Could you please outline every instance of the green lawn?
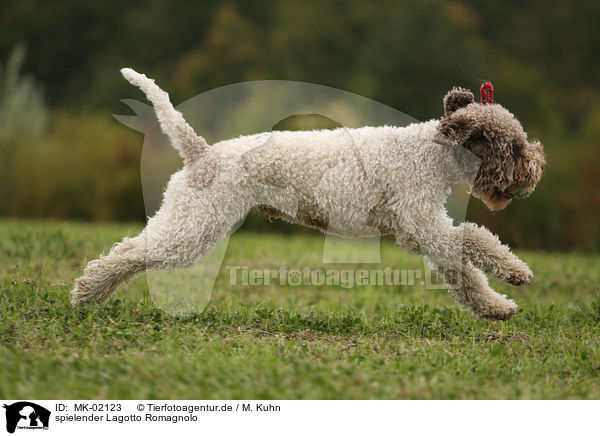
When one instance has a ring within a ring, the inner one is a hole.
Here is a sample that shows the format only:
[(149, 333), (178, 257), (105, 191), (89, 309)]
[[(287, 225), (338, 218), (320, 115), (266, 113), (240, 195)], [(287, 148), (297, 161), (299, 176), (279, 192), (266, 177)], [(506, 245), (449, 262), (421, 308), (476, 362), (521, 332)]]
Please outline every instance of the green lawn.
[[(229, 286), (226, 265), (243, 265), (252, 268), (277, 268), (282, 265), (319, 267), (324, 238), (316, 234), (299, 236), (237, 233), (232, 236), (212, 298), (205, 311), (194, 317), (179, 320), (152, 306), (144, 276), (121, 288), (110, 302), (102, 306), (74, 309), (69, 306), (69, 292), (86, 259), (92, 259), (126, 234), (136, 234), (140, 225), (121, 225), (0, 221), (0, 397), (13, 399), (80, 398), (189, 398), (310, 399), (408, 398), (431, 399), (474, 398), (600, 398), (600, 256), (525, 252), (519, 253), (537, 275), (530, 286), (518, 289), (491, 279), (493, 286), (520, 303), (520, 312), (506, 323), (476, 320), (467, 312), (459, 311), (450, 295), (442, 290), (424, 290), (421, 285), (397, 287), (374, 286), (347, 288), (321, 286)], [(422, 261), (383, 241), (381, 267), (422, 269)]]

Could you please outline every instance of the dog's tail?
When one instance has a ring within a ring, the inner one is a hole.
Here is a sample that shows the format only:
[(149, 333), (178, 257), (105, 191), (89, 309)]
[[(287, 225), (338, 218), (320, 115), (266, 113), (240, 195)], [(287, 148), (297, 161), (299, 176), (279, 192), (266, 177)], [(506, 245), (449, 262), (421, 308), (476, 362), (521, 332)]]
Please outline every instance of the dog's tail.
[(173, 146), (184, 159), (184, 163), (192, 163), (196, 161), (209, 150), (208, 144), (203, 137), (197, 135), (192, 128), (185, 120), (181, 112), (177, 111), (173, 106), (170, 101), (168, 93), (162, 90), (152, 79), (129, 68), (124, 68), (120, 71), (126, 79), (132, 84), (140, 88), (146, 95), (148, 99), (153, 105), (162, 130), (170, 139)]

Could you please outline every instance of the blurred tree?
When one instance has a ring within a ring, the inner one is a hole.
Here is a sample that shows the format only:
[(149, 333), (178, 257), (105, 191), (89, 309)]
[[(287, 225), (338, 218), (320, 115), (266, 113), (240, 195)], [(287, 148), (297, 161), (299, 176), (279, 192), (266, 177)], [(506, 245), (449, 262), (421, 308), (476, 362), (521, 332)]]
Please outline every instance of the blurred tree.
[[(0, 199), (0, 213), (21, 216), (69, 216), (100, 219), (139, 218), (143, 209), (135, 199), (140, 197), (137, 163), (139, 136), (108, 120), (109, 111), (121, 111), (119, 98), (142, 96), (121, 78), (118, 69), (127, 65), (151, 74), (170, 92), (175, 103), (221, 85), (256, 79), (285, 79), (311, 82), (336, 87), (373, 98), (421, 119), (440, 116), (442, 95), (452, 86), (461, 85), (476, 91), (482, 79), (494, 82), (497, 100), (516, 114), (532, 137), (539, 137), (547, 148), (549, 168), (534, 196), (525, 202), (514, 202), (506, 212), (491, 214), (475, 201), (471, 203), (468, 217), (488, 225), (509, 242), (523, 246), (562, 249), (600, 250), (598, 223), (600, 203), (595, 175), (600, 173), (599, 145), (600, 131), (600, 60), (598, 56), (600, 3), (592, 0), (569, 2), (466, 0), (383, 1), (335, 0), (326, 2), (213, 0), (199, 2), (151, 0), (123, 2), (115, 0), (60, 1), (24, 0), (0, 3), (0, 60), (6, 63), (17, 44), (26, 43), (30, 55), (21, 62), (28, 79), (18, 74), (20, 86), (11, 86), (8, 71), (18, 71), (18, 50), (11, 58), (13, 67), (4, 67), (0, 100), (0, 170), (11, 183)], [(59, 115), (37, 142), (26, 134), (44, 131), (40, 127), (48, 117), (39, 88), (33, 83), (42, 83), (49, 106)], [(17, 175), (16, 160), (22, 165), (35, 166), (37, 174), (25, 179)], [(85, 200), (86, 192), (93, 192), (98, 201)], [(79, 176), (88, 190), (78, 190)], [(7, 138), (7, 130), (24, 132)], [(70, 176), (67, 163), (78, 167)], [(40, 202), (34, 209), (26, 200)]]
[(49, 113), (45, 103), (43, 93), (39, 85), (28, 75), (21, 75), (21, 71), (26, 52), (24, 45), (19, 45), (13, 50), (4, 67), (0, 63), (0, 140), (5, 142), (16, 136), (25, 136), (31, 139), (38, 139), (46, 128), (49, 121)]

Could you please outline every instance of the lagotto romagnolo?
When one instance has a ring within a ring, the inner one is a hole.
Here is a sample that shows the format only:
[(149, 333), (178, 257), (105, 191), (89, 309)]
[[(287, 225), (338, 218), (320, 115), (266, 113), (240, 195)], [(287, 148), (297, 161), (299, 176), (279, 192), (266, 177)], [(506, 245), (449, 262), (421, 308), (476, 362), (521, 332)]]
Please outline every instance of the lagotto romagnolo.
[[(184, 160), (184, 168), (172, 175), (165, 192), (162, 206), (139, 235), (116, 244), (108, 254), (88, 263), (72, 292), (72, 303), (100, 302), (108, 298), (119, 285), (146, 269), (165, 269), (192, 266), (203, 256), (211, 252), (233, 227), (250, 212), (256, 211), (346, 237), (370, 236), (374, 234), (393, 234), (399, 247), (424, 256), (442, 276), (458, 303), (472, 311), (475, 316), (498, 320), (506, 320), (517, 311), (516, 303), (491, 289), (484, 272), (515, 285), (527, 285), (533, 277), (531, 269), (486, 229), (469, 222), (456, 226), (445, 210), (445, 203), (453, 184), (469, 183), (473, 196), (480, 199), (492, 210), (504, 209), (515, 197), (528, 196), (539, 181), (546, 164), (542, 145), (537, 141), (530, 141), (518, 120), (500, 104), (475, 102), (472, 92), (457, 87), (449, 91), (443, 101), (444, 113), (441, 118), (402, 127), (389, 126), (326, 130), (269, 132), (222, 141), (211, 146), (193, 130), (171, 103), (167, 94), (150, 79), (130, 69), (122, 69), (124, 77), (142, 90), (153, 104), (161, 127)], [(474, 173), (463, 154), (473, 156), (479, 163)]]

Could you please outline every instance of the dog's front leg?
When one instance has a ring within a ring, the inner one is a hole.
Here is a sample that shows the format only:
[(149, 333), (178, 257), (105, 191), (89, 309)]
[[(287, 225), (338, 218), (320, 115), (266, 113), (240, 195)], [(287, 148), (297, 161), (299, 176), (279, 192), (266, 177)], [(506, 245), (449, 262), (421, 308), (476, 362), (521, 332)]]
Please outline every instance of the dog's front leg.
[(495, 320), (506, 320), (516, 313), (518, 308), (516, 303), (505, 296), (494, 291), (488, 284), (487, 279), (481, 270), (477, 269), (469, 262), (464, 263), (449, 259), (438, 259), (426, 258), (435, 270), (441, 274), (450, 291), (453, 295), (459, 305), (472, 311), (475, 316)]
[(462, 247), (464, 255), (477, 267), (494, 276), (514, 285), (526, 285), (531, 281), (533, 274), (527, 265), (514, 254), (510, 250), (508, 246), (502, 244), (498, 238), (487, 229), (476, 225), (472, 223), (464, 223), (459, 226), (460, 231), (458, 234), (459, 239), (462, 239)]
[(448, 220), (440, 219), (431, 226), (415, 228), (411, 233), (400, 233), (396, 236), (397, 244), (416, 254), (420, 254), (434, 258), (447, 258), (459, 262), (470, 262), (476, 267), (495, 277), (514, 285), (526, 285), (531, 281), (533, 274), (529, 267), (511, 251), (508, 246), (502, 244), (499, 239), (488, 230), (472, 223), (464, 223), (459, 226), (453, 226)]
[(463, 228), (452, 226), (450, 221), (444, 219), (439, 221), (433, 226), (426, 226), (412, 227), (413, 232), (399, 231), (396, 235), (396, 243), (411, 253), (422, 255), (441, 275), (458, 304), (471, 310), (475, 316), (498, 320), (504, 320), (516, 313), (517, 305), (506, 297), (494, 291), (489, 285), (484, 273), (469, 260), (474, 251), (465, 245)]

